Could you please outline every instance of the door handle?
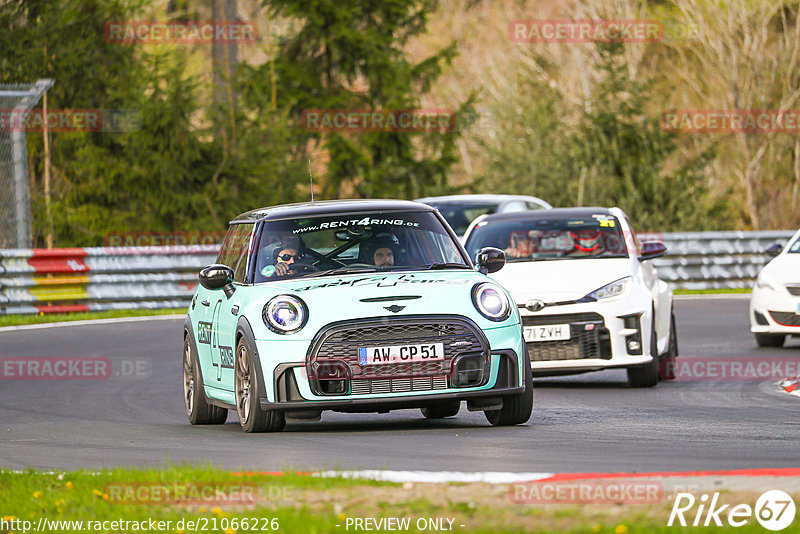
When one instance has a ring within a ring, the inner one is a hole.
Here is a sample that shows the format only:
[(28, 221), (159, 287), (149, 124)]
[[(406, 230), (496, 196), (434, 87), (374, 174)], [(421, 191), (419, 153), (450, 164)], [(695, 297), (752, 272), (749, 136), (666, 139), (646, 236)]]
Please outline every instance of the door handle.
[(201, 300), (201, 304), (205, 306), (209, 306), (210, 304), (211, 303), (207, 300), (203, 300), (202, 302)]

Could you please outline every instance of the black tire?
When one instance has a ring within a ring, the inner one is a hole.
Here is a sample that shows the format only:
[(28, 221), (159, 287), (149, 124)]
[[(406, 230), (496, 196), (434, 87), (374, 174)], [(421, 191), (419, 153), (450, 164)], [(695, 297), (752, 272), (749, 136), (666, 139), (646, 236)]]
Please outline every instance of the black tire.
[(525, 389), (522, 394), (511, 396), (507, 396), (503, 398), (503, 407), (498, 410), (485, 410), (484, 414), (489, 423), (493, 426), (506, 426), (522, 424), (526, 423), (531, 417), (533, 408), (533, 386), (531, 365), (526, 345), (525, 345), (523, 363), (524, 367), (523, 372)]
[(236, 408), (239, 422), (243, 430), (248, 433), (277, 432), (282, 430), (285, 425), (284, 413), (280, 411), (266, 410), (262, 409), (259, 401), (260, 397), (258, 374), (260, 370), (255, 365), (252, 356), (252, 350), (243, 336), (237, 344), (234, 368), (235, 379), (234, 384)]
[(655, 327), (655, 313), (653, 309), (653, 317), (651, 327), (651, 336), (650, 351), (652, 358), (651, 362), (639, 366), (628, 368), (627, 373), (628, 380), (630, 387), (636, 388), (653, 387), (658, 384), (660, 367), (657, 346), (657, 337)]
[(784, 344), (786, 336), (778, 334), (765, 334), (755, 333), (755, 339), (759, 347), (782, 347)]
[(670, 332), (670, 339), (668, 349), (664, 356), (661, 357), (659, 367), (659, 376), (660, 380), (672, 380), (676, 378), (675, 368), (678, 354), (678, 341), (676, 323), (674, 313), (671, 313)]
[(460, 411), (461, 401), (451, 401), (433, 406), (421, 408), (421, 412), (424, 417), (428, 419), (438, 419), (455, 416)]
[(185, 409), (190, 423), (196, 425), (225, 424), (228, 414), (227, 409), (209, 404), (205, 395), (202, 376), (198, 360), (188, 333), (184, 338), (183, 362), (184, 392)]

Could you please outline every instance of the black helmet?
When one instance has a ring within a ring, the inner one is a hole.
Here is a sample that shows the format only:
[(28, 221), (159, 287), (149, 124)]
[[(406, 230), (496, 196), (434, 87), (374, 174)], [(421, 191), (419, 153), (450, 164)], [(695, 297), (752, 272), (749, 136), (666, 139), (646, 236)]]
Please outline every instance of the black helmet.
[(400, 248), (399, 241), (397, 237), (391, 233), (387, 232), (383, 232), (377, 234), (373, 237), (365, 242), (362, 248), (363, 251), (362, 260), (371, 263), (374, 256), (375, 251), (381, 248), (389, 248), (395, 256), (397, 256)]

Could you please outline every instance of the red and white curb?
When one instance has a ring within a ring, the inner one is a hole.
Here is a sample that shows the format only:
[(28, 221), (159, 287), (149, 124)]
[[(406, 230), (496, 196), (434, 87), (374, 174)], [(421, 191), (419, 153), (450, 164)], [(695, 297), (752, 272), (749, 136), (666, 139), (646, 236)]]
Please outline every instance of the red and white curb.
[(780, 386), (783, 391), (792, 395), (800, 396), (800, 375), (795, 377), (785, 379), (780, 382)]
[[(588, 480), (621, 479), (715, 479), (723, 478), (756, 479), (792, 478), (800, 484), (800, 468), (760, 468), (758, 469), (637, 472), (630, 473), (620, 472), (549, 473), (545, 472), (478, 472), (432, 471), (366, 470), (331, 470), (312, 472), (298, 472), (293, 474), (298, 475), (328, 478), (341, 477), (351, 479), (373, 480), (400, 483), (463, 483), (474, 482), (494, 484), (507, 484), (525, 482), (554, 482)], [(233, 473), (242, 476), (282, 476), (288, 473), (269, 471)]]

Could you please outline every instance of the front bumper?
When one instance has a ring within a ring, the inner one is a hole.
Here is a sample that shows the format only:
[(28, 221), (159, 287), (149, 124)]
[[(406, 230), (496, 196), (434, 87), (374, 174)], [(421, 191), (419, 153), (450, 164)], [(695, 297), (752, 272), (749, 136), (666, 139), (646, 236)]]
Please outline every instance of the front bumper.
[[(652, 314), (651, 303), (645, 299), (625, 298), (606, 302), (598, 302), (546, 307), (541, 312), (531, 312), (524, 308), (520, 309), (523, 326), (570, 324), (570, 339), (561, 341), (540, 341), (526, 342), (534, 376), (542, 376), (616, 368), (626, 368), (640, 366), (653, 361), (650, 353)], [(632, 339), (638, 342), (639, 350), (630, 350), (627, 343)]]
[(783, 334), (800, 334), (800, 297), (792, 295), (783, 287), (774, 289), (754, 287), (751, 298), (749, 314), (752, 333)]
[[(448, 400), (494, 398), (523, 393), (524, 388), (522, 365), (524, 350), (519, 323), (477, 332), (482, 339), (480, 348), (485, 351), (487, 364), (483, 372), (485, 379), (476, 386), (456, 387), (450, 375), (445, 385), (420, 391), (416, 386), (397, 391), (397, 385), (431, 381), (431, 370), (426, 368), (426, 376), (401, 375), (386, 393), (363, 393), (351, 388), (344, 394), (321, 393), (314, 369), (320, 354), (328, 358), (343, 359), (353, 365), (354, 375), (362, 371), (357, 364), (358, 351), (349, 345), (375, 345), (374, 341), (359, 339), (342, 349), (341, 344), (333, 351), (320, 351), (320, 340), (328, 336), (328, 327), (324, 328), (311, 340), (256, 340), (267, 396), (259, 400), (263, 408), (273, 410), (289, 410), (384, 411), (390, 409), (422, 407)], [(289, 354), (301, 354), (306, 357), (295, 361), (285, 356)], [(340, 330), (348, 333), (356, 329), (359, 325), (351, 325)], [(376, 377), (387, 383), (395, 376), (383, 375)], [(466, 323), (475, 324), (464, 318), (449, 317)], [(403, 343), (415, 343), (416, 339), (408, 338)], [(353, 378), (352, 382), (366, 378), (362, 375)], [(402, 322), (397, 318), (387, 324)], [(394, 341), (384, 344), (402, 344)], [(431, 317), (419, 317), (430, 321)], [(351, 362), (354, 354), (356, 362)], [(409, 321), (415, 318), (404, 317)]]

